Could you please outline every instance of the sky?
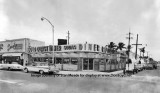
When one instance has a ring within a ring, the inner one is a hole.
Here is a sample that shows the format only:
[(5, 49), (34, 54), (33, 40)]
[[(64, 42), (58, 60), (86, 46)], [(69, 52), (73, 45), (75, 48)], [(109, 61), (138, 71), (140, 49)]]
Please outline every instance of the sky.
[[(46, 42), (46, 46), (52, 44), (53, 33), (51, 25), (46, 21), (40, 21), (41, 17), (47, 18), (54, 26), (54, 41), (57, 45), (57, 39), (66, 39), (67, 31), (71, 32), (70, 33), (70, 44), (86, 43), (98, 44), (104, 46), (109, 44), (109, 42), (115, 42), (117, 45), (120, 41), (128, 45), (128, 40), (125, 38), (129, 35), (126, 34), (129, 33), (129, 28), (133, 38), (131, 41), (131, 45), (136, 43), (136, 35), (139, 34), (139, 43), (144, 45), (137, 48), (146, 47), (146, 51), (148, 51), (150, 56), (156, 60), (160, 60), (160, 35), (160, 0), (0, 0), (0, 42), (7, 39), (28, 38), (34, 39)], [(132, 51), (135, 51), (135, 46), (132, 46)]]

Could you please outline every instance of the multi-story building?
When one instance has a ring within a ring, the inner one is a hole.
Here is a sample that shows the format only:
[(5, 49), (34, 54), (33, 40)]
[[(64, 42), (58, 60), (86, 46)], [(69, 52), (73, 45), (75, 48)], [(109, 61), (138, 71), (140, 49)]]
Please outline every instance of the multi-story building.
[(26, 63), (31, 62), (30, 59), (31, 61), (31, 57), (28, 51), (29, 46), (30, 47), (34, 47), (43, 46), (45, 45), (45, 42), (34, 40), (27, 38), (20, 38), (22, 39), (17, 39), (2, 41), (0, 41), (0, 62), (2, 63), (6, 63), (17, 62), (22, 65), (24, 66)]

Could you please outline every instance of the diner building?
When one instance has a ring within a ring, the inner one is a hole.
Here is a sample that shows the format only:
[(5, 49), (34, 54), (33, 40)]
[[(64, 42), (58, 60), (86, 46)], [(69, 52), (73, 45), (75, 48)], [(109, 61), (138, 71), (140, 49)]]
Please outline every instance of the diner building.
[(29, 47), (33, 47), (44, 46), (45, 44), (45, 42), (34, 40), (27, 38), (22, 38), (20, 39), (16, 39), (10, 40), (0, 41), (0, 63), (7, 63), (11, 64), (13, 62), (17, 62), (19, 64), (23, 65), (23, 66), (29, 63), (30, 62), (31, 62), (32, 57), (30, 55), (28, 51)]
[[(127, 60), (127, 56), (125, 52), (119, 52), (111, 54), (107, 53), (107, 48), (96, 44), (89, 44), (85, 43), (87, 44), (80, 44), (62, 45), (55, 45), (54, 48), (54, 62), (57, 67), (61, 70), (80, 71), (111, 71), (120, 70), (124, 68), (125, 67), (125, 63)], [(41, 62), (43, 63), (52, 62), (53, 46), (49, 45), (51, 46), (30, 47), (29, 48), (29, 53), (32, 57), (32, 61), (35, 63)]]

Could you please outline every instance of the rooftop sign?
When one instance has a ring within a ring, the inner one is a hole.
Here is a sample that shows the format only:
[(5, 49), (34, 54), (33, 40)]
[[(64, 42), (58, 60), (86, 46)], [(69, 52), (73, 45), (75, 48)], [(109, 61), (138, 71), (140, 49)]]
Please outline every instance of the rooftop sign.
[[(58, 45), (54, 46), (54, 51), (57, 52), (75, 52), (79, 51), (90, 52), (104, 52), (105, 53), (106, 52), (106, 48), (98, 45), (96, 44), (74, 44), (70, 45)], [(39, 47), (30, 47), (29, 50), (30, 53), (39, 52), (49, 52), (53, 51), (53, 46), (43, 46)]]

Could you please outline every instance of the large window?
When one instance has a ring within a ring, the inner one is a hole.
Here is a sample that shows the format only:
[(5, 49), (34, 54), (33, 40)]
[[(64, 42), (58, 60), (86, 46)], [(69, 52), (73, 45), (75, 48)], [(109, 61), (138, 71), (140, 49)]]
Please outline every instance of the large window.
[(76, 65), (78, 64), (78, 59), (76, 58), (72, 58), (71, 60), (71, 64)]
[(104, 65), (105, 64), (103, 59), (101, 59), (100, 64), (100, 65)]
[(70, 60), (69, 58), (64, 58), (63, 64), (69, 64)]
[(51, 61), (51, 58), (40, 57), (36, 57), (32, 59), (34, 59), (34, 62), (44, 62)]
[(62, 58), (56, 58), (56, 64), (62, 64)]
[(63, 70), (72, 70), (70, 71), (77, 70), (78, 69), (77, 62), (78, 64), (78, 59), (76, 58), (64, 58), (63, 63)]

